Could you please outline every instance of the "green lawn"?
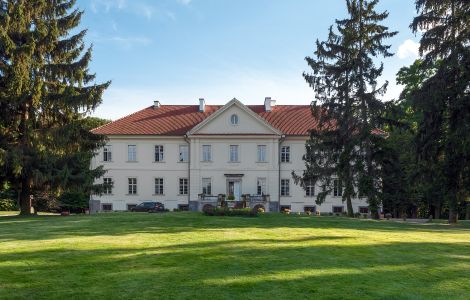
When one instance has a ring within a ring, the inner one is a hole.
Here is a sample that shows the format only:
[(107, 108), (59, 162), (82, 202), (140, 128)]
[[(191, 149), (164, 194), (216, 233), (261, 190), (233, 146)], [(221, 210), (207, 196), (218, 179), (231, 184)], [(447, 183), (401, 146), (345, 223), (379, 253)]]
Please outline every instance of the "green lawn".
[(252, 218), (226, 217), (207, 217), (194, 213), (139, 214), (135, 213), (113, 213), (88, 216), (41, 216), (27, 218), (0, 216), (0, 299), (20, 298), (39, 299), (176, 299), (279, 299), (346, 298), (369, 299), (470, 299), (470, 223), (464, 222), (454, 227), (443, 224), (403, 224), (384, 221), (360, 220), (331, 217), (288, 216), (275, 214)]

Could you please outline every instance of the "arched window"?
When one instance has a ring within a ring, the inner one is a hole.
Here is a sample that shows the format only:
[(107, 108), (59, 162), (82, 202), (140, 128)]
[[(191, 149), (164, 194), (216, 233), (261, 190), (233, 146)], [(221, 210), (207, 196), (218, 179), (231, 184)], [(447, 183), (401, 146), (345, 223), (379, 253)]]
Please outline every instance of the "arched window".
[(232, 114), (234, 115), (231, 115), (231, 124), (234, 125), (238, 125), (239, 121), (239, 119), (237, 115), (236, 114)]

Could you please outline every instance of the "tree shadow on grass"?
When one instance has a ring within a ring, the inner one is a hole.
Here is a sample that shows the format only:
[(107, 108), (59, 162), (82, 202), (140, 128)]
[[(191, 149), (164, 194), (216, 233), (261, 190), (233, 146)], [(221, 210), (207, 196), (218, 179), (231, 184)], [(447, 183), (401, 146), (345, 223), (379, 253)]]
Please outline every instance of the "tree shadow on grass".
[(452, 233), (457, 232), (461, 233), (470, 232), (470, 224), (465, 223), (458, 226), (450, 226), (443, 224), (405, 224), (392, 222), (329, 217), (309, 217), (287, 216), (276, 214), (269, 214), (256, 218), (228, 217), (210, 217), (204, 216), (199, 213), (170, 213), (162, 214), (113, 213), (107, 214), (75, 216), (67, 217), (54, 216), (22, 217), (0, 217), (0, 241), (31, 240), (40, 240), (79, 236), (91, 237), (104, 235), (109, 236), (121, 236), (131, 234), (171, 234), (206, 231), (204, 232), (232, 229), (236, 230), (251, 229), (298, 228), (310, 229), (337, 229), (360, 230), (382, 232), (419, 232)]
[(348, 244), (349, 237), (318, 236), (295, 239), (268, 238), (223, 240), (198, 242), (189, 241), (172, 245), (152, 246), (107, 247), (102, 249), (75, 249), (58, 245), (59, 248), (17, 252), (0, 255), (0, 298), (11, 296), (22, 298), (32, 297), (37, 298), (158, 298), (162, 299), (255, 298), (309, 298), (313, 297), (340, 298), (381, 298), (398, 299), (437, 298), (444, 297), (468, 299), (470, 292), (463, 279), (470, 277), (469, 258), (469, 243), (452, 244), (440, 243), (426, 243)]

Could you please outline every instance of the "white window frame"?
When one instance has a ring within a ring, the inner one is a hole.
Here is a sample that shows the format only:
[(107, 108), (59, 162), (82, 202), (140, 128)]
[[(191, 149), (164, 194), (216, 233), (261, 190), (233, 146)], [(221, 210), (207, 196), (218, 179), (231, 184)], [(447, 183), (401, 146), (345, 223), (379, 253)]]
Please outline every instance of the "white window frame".
[(305, 186), (305, 196), (308, 197), (314, 197), (315, 195), (315, 183), (312, 181), (308, 181)]
[(290, 179), (281, 179), (281, 196), (287, 197), (285, 196), (290, 196)]
[(179, 188), (179, 195), (188, 195), (189, 191), (189, 179), (187, 178), (178, 178)]
[[(111, 177), (103, 177), (103, 186), (104, 184), (103, 190), (103, 194), (106, 195), (112, 195), (113, 181)], [(108, 183), (105, 181), (109, 181)]]
[(282, 146), (281, 149), (281, 154), (280, 152), (281, 158), (281, 162), (284, 163), (290, 163), (290, 157), (291, 151), (290, 146)]
[(232, 114), (230, 117), (230, 121), (231, 125), (235, 126), (239, 124), (239, 118), (237, 114)]
[(103, 148), (103, 161), (106, 162), (112, 162), (112, 145), (105, 145)]
[(164, 162), (164, 157), (165, 159), (164, 152), (164, 145), (155, 145), (154, 150), (154, 162)]
[(257, 195), (266, 195), (267, 193), (267, 181), (265, 177), (260, 177), (258, 178), (257, 179)]
[(333, 196), (336, 197), (342, 197), (343, 195), (343, 190), (341, 181), (338, 179), (333, 179)]
[[(188, 162), (189, 160), (189, 145), (179, 145), (179, 162)], [(184, 149), (186, 150), (183, 150)]]
[(154, 195), (164, 195), (164, 182), (165, 182), (164, 178), (160, 177), (156, 177), (158, 178), (154, 178)]
[(205, 195), (212, 195), (212, 178), (208, 177), (201, 179), (201, 193)]
[[(137, 195), (138, 191), (138, 187), (137, 184), (138, 182), (137, 177), (128, 177), (128, 195)], [(131, 182), (131, 180), (133, 180), (136, 182)]]
[(211, 162), (212, 160), (212, 146), (210, 145), (202, 145), (202, 161), (205, 162)]
[(137, 145), (133, 144), (134, 145), (128, 145), (128, 162), (136, 162), (137, 160)]
[[(230, 145), (229, 148), (229, 162), (231, 162), (235, 163), (239, 162), (239, 145)], [(237, 151), (234, 151), (235, 150)]]
[(257, 145), (257, 162), (267, 162), (267, 145)]

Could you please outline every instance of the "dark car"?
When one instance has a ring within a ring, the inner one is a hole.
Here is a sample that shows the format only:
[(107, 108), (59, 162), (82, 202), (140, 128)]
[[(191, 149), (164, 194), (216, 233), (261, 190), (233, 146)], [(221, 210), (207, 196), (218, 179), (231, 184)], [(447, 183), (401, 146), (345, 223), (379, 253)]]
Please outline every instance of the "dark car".
[(141, 203), (135, 207), (130, 210), (133, 212), (163, 212), (165, 209), (163, 204), (159, 202), (153, 202), (147, 201)]

